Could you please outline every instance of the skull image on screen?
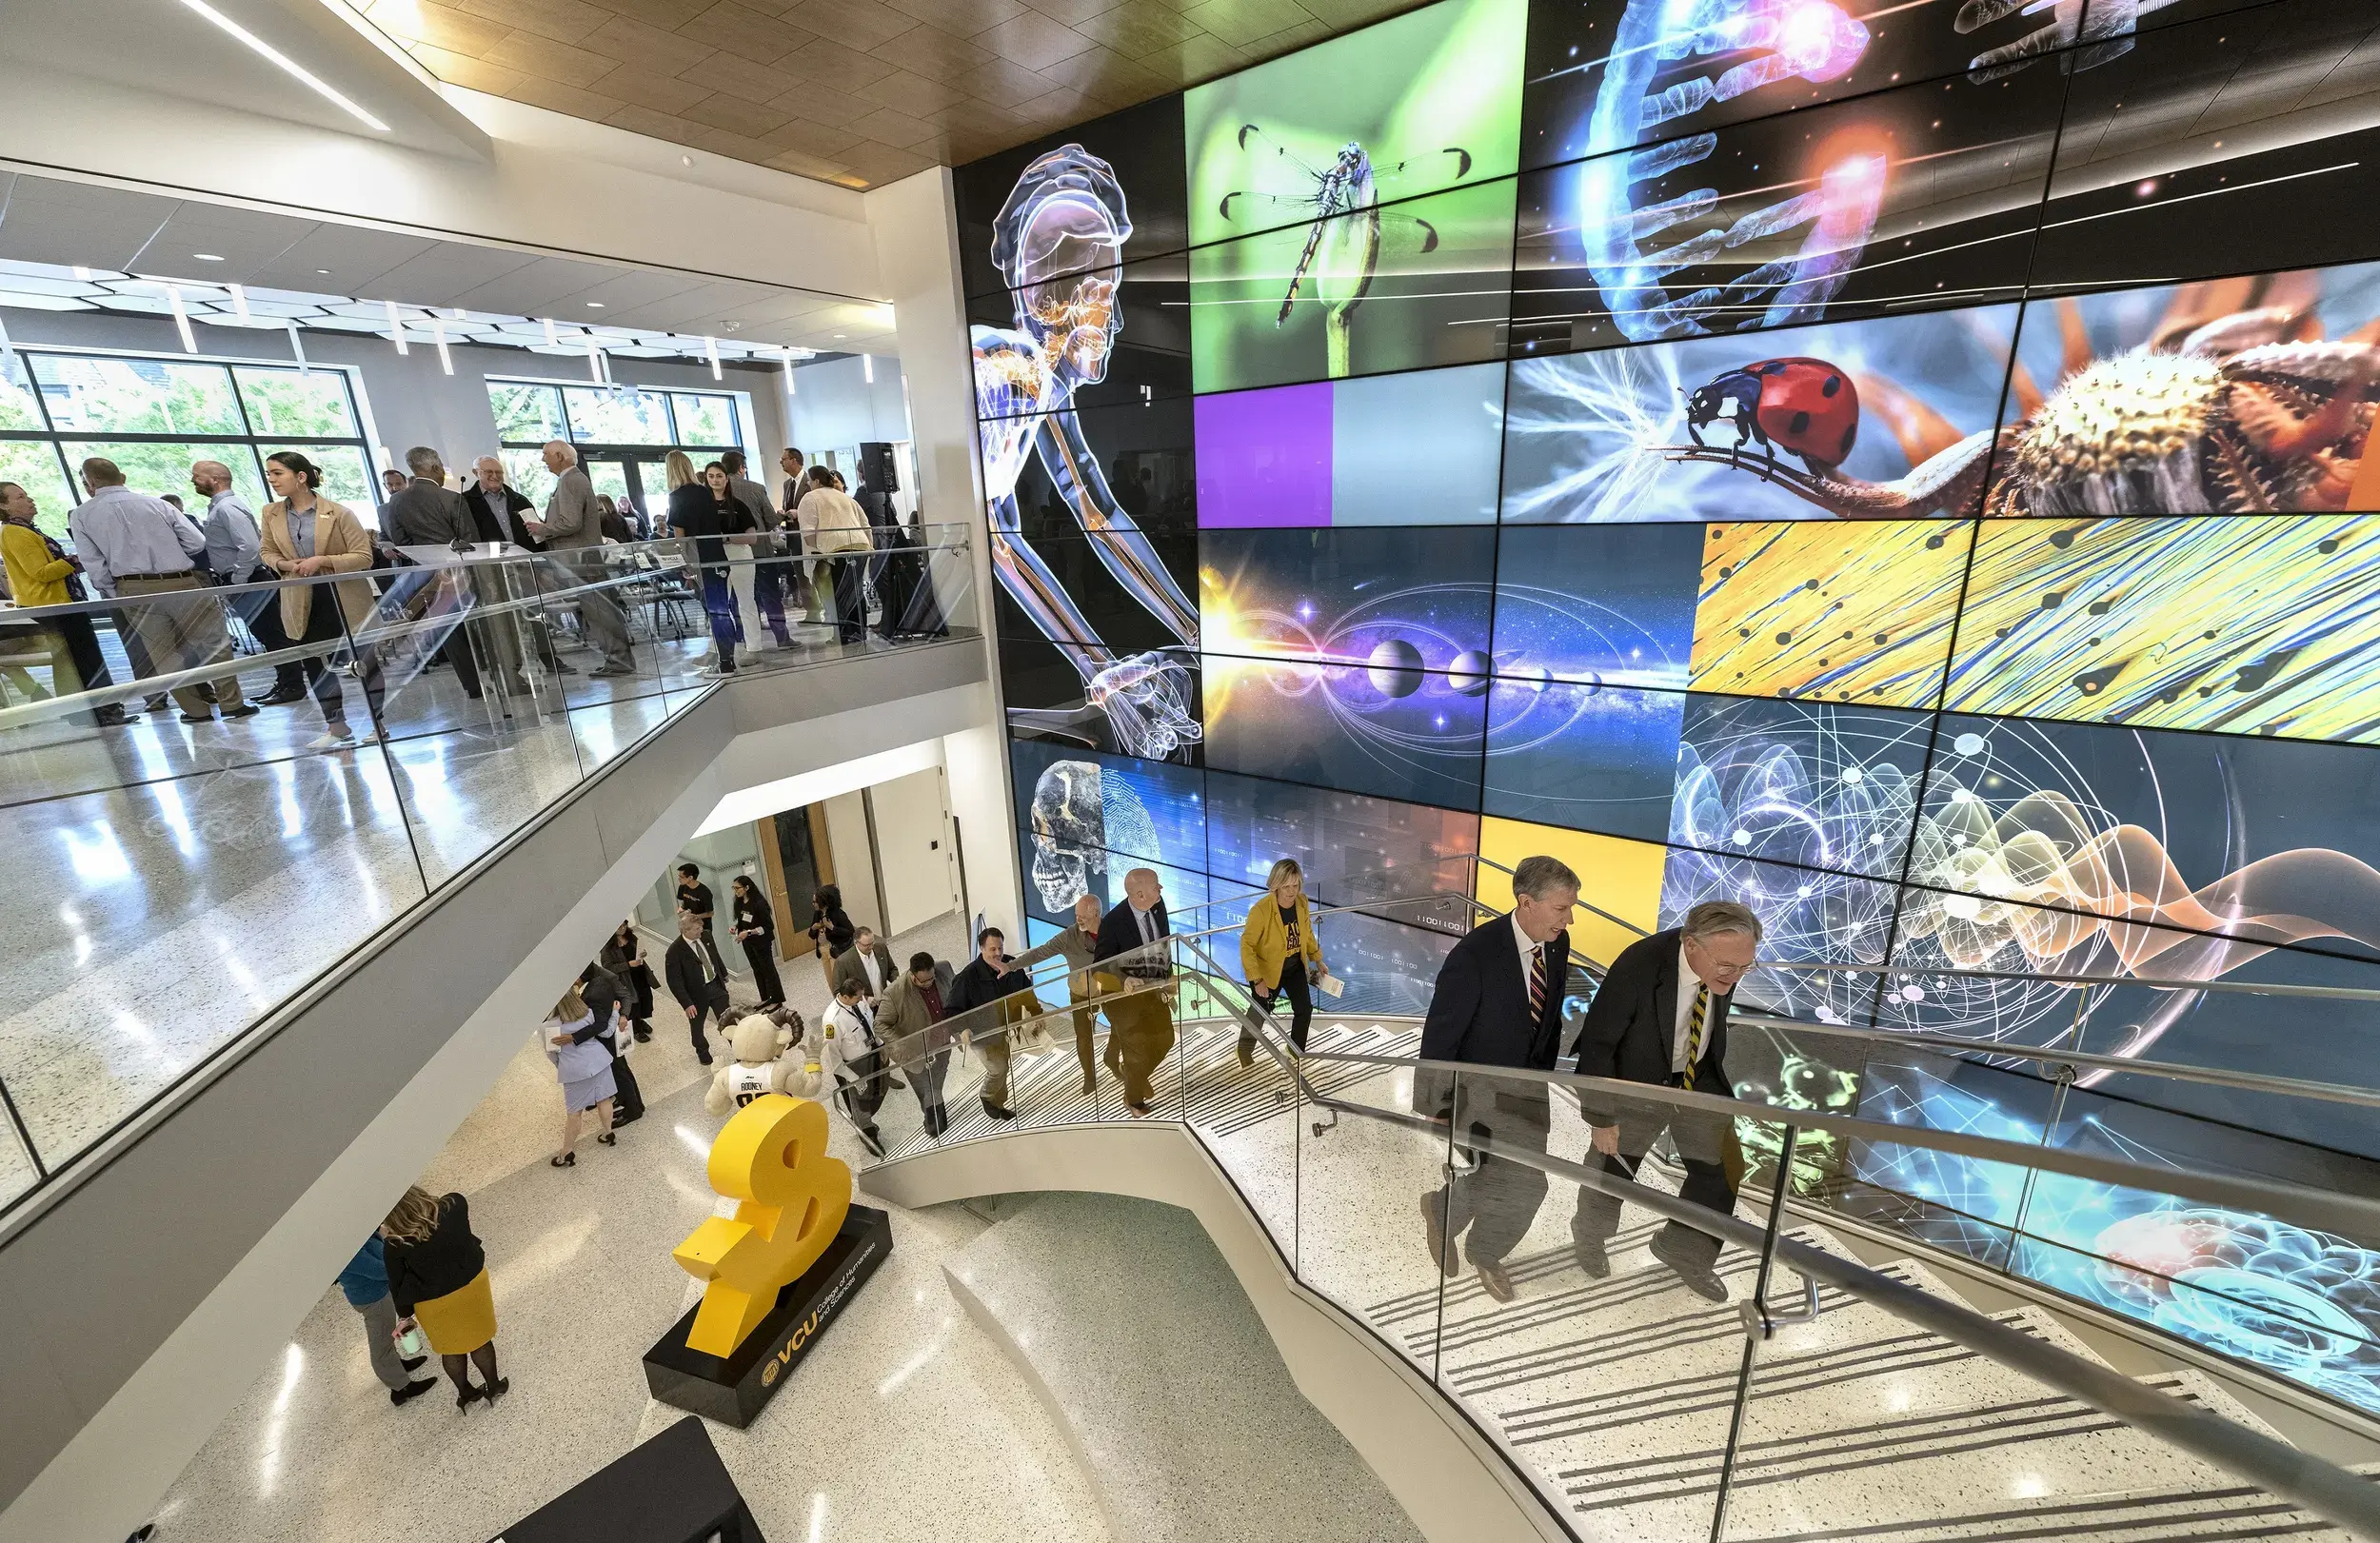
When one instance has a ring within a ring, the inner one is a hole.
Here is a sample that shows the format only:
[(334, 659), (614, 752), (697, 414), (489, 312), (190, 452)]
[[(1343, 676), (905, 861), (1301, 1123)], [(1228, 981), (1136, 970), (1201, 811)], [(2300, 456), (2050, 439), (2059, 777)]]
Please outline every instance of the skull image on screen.
[(1047, 910), (1062, 913), (1085, 892), (1104, 898), (1106, 862), (1101, 769), (1094, 762), (1059, 761), (1044, 769), (1036, 783), (1031, 807), (1034, 841), (1033, 880)]
[(1034, 841), (1033, 880), (1047, 910), (1063, 915), (1077, 899), (1087, 893), (1106, 903), (1110, 853), (1152, 861), (1160, 855), (1156, 825), (1140, 797), (1123, 776), (1103, 771), (1099, 763), (1086, 761), (1057, 761), (1044, 769), (1037, 781), (1030, 809)]

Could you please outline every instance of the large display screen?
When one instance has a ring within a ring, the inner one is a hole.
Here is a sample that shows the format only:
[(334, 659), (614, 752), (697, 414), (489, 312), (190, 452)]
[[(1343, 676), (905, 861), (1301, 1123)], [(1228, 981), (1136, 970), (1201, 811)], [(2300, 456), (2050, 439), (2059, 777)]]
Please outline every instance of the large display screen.
[[(1547, 851), (1587, 877), (1573, 943), (1594, 966), (1709, 898), (1748, 902), (1767, 930), (1746, 998), (1794, 1020), (1891, 1031), (1886, 1051), (1833, 1066), (1776, 1028), (1745, 1035), (1735, 1076), (1761, 1098), (2183, 1163), (2243, 1161), (2307, 1182), (2364, 1180), (2380, 1134), (2356, 1107), (2093, 1064), (2059, 1094), (2029, 1059), (1991, 1067), (1922, 1050), (1909, 1033), (2380, 1089), (2380, 1042), (2360, 1030), (2380, 968), (2380, 134), (2358, 96), (2378, 39), (2369, 1), (1445, 0), (960, 169), (960, 214), (1021, 856), (1037, 926), (1145, 861), (1178, 897), (1247, 904), (1281, 855), (1332, 904), (1461, 887), (1508, 904), (1507, 865)], [(2010, 1189), (1998, 1171), (1910, 1149), (1832, 1143), (1813, 1160), (1875, 1218), (2380, 1410), (2380, 1257), (2342, 1240), (2084, 1185)], [(1445, 937), (1389, 920), (1324, 932), (1361, 1012), (1418, 1011)], [(2241, 1273), (2263, 1318), (2192, 1284), (2201, 1271)]]

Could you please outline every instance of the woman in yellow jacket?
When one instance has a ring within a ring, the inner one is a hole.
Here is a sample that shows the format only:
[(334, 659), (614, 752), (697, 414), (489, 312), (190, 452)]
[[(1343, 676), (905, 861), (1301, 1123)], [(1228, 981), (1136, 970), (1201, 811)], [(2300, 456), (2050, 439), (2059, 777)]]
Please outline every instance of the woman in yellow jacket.
[[(285, 579), (363, 572), (370, 567), (372, 542), (352, 512), (318, 493), (322, 479), (320, 469), (299, 451), (281, 451), (267, 457), (267, 478), (278, 497), (260, 513), (261, 560)], [(294, 645), (325, 644), (364, 633), (374, 613), (374, 596), (367, 583), (357, 580), (333, 584), (288, 585), (279, 592), (280, 620)], [(353, 650), (372, 723), (360, 738), (348, 724), (337, 670), (325, 664), (331, 648), (309, 653), (301, 661), (328, 730), (309, 746), (317, 750), (343, 748), (381, 739), (385, 684), (375, 645), (364, 644)]]
[[(1312, 1013), (1311, 986), (1328, 975), (1302, 886), (1302, 870), (1295, 859), (1283, 858), (1274, 863), (1268, 875), (1268, 895), (1252, 909), (1243, 927), (1240, 947), (1243, 973), (1255, 1001), (1268, 1016), (1280, 999), (1286, 995), (1292, 1007), (1291, 1041), (1299, 1050), (1304, 1049)], [(1242, 1067), (1252, 1064), (1256, 1040), (1243, 1031), (1238, 1047)]]
[[(23, 607), (60, 605), (87, 600), (80, 561), (36, 525), (37, 504), (20, 484), (0, 481), (0, 563), (4, 563), (10, 595)], [(65, 650), (63, 658), (52, 648), (52, 687), (58, 695), (105, 689), (112, 684), (89, 614), (75, 613), (42, 619), (44, 627)], [(110, 702), (75, 721), (121, 726), (132, 721), (123, 706)]]

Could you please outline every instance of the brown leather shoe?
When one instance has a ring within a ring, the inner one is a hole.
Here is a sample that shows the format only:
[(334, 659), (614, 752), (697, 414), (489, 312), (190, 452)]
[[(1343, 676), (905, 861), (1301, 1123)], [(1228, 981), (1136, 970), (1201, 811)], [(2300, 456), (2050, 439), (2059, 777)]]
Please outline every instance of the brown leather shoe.
[(1444, 1275), (1450, 1278), (1459, 1273), (1459, 1264), (1445, 1236), (1442, 1216), (1443, 1191), (1422, 1195), (1420, 1204), (1428, 1248)]
[(1489, 1296), (1499, 1303), (1508, 1303), (1515, 1299), (1516, 1290), (1509, 1275), (1501, 1263), (1475, 1261), (1475, 1269), (1481, 1285)]

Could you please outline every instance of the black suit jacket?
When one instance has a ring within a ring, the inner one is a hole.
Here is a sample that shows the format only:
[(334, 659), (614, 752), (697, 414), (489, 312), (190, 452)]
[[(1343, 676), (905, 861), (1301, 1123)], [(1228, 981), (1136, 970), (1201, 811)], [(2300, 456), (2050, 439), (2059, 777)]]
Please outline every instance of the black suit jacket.
[[(1552, 1070), (1559, 1048), (1563, 991), (1570, 949), (1566, 930), (1543, 946), (1547, 989), (1541, 1011), (1533, 1019), (1528, 1008), (1528, 984), (1509, 914), (1479, 924), (1449, 952), (1438, 976), (1423, 1028), (1419, 1053), (1422, 1058)], [(1416, 1077), (1416, 1109), (1429, 1114), (1443, 1114), (1448, 1093), (1443, 1077)]]
[(534, 510), (536, 506), (528, 498), (507, 485), (502, 489), (502, 511), (498, 510), (483, 488), (475, 483), (461, 495), (482, 542), (509, 542), (531, 550), (544, 550), (544, 543), (531, 539), (521, 519), (523, 511)]
[[(1627, 946), (1616, 956), (1588, 1009), (1577, 1045), (1577, 1071), (1584, 1076), (1671, 1086), (1673, 1041), (1680, 987), (1680, 931), (1672, 929), (1650, 935)], [(1733, 1098), (1733, 1089), (1724, 1070), (1727, 1021), (1733, 994), (1713, 994), (1707, 1013), (1702, 1054), (1696, 1064), (1696, 1092)], [(1591, 1124), (1605, 1126), (1616, 1121), (1612, 1100), (1589, 1089), (1582, 1094), (1582, 1108)]]
[[(684, 937), (672, 942), (667, 951), (664, 965), (667, 987), (681, 1006), (707, 1005), (715, 1007), (724, 1006), (727, 998), (726, 970), (711, 933), (702, 934), (701, 946), (708, 958), (708, 967)], [(706, 984), (704, 977), (711, 969), (717, 972), (717, 981)]]
[[(1094, 962), (1108, 959), (1141, 947), (1143, 941), (1130, 904), (1127, 900), (1117, 903), (1103, 918), (1098, 934), (1093, 955)], [(1130, 972), (1138, 975), (1162, 975), (1170, 973), (1170, 960), (1150, 959), (1144, 963), (1136, 962)], [(1170, 936), (1167, 911), (1161, 900), (1152, 912), (1157, 935), (1160, 938)]]

